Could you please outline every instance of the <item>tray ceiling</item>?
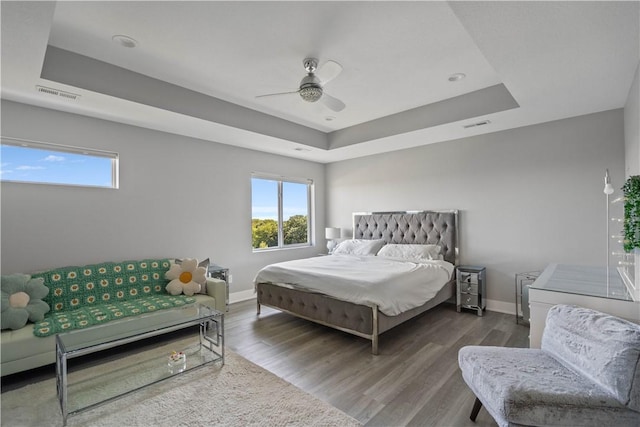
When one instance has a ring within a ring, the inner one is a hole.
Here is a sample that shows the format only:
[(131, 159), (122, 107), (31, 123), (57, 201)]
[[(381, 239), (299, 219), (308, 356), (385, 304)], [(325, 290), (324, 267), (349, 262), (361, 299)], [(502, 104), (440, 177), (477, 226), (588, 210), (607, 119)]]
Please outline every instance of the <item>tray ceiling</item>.
[[(2, 2), (2, 98), (207, 140), (322, 162), (328, 162), (405, 148), (623, 107), (639, 60), (639, 2), (229, 2), (207, 1), (86, 2)], [(296, 90), (305, 72), (302, 63), (307, 56), (338, 62), (344, 70), (323, 89), (346, 104), (346, 109), (336, 113), (321, 103), (307, 103), (297, 95), (257, 98), (261, 94)], [(36, 91), (38, 85), (81, 95), (75, 100)], [(138, 42), (132, 49), (113, 41), (115, 35), (125, 35)], [(456, 72), (466, 74), (463, 80), (449, 81)]]

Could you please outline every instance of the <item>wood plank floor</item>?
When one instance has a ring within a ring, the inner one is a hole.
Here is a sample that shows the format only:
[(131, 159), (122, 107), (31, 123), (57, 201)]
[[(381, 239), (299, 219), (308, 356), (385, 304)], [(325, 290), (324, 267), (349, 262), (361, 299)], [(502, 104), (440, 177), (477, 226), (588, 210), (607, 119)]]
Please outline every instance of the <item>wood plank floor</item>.
[(490, 312), (479, 318), (472, 312), (457, 313), (454, 304), (443, 304), (383, 334), (380, 340), (380, 355), (372, 356), (370, 341), (312, 323), (263, 306), (262, 315), (256, 316), (255, 300), (232, 305), (225, 320), (226, 342), (228, 348), (306, 391), (340, 409), (368, 426), (495, 426), (496, 422), (482, 409), (475, 424), (468, 419), (475, 398), (462, 379), (457, 362), (458, 349), (466, 345), (494, 345), (516, 347), (528, 347), (528, 327), (516, 324), (514, 316)]
[[(368, 426), (497, 426), (483, 408), (474, 424), (468, 419), (475, 398), (462, 379), (457, 362), (458, 349), (466, 345), (495, 345), (527, 348), (529, 328), (516, 324), (514, 316), (490, 312), (479, 318), (472, 312), (457, 313), (454, 305), (445, 303), (383, 334), (380, 339), (380, 355), (372, 356), (370, 341), (288, 315), (262, 306), (262, 314), (257, 317), (255, 300), (232, 304), (225, 318), (225, 345), (231, 350), (302, 389), (340, 409)], [(55, 376), (54, 365), (2, 378), (2, 393)], [(86, 366), (99, 362), (88, 360)]]

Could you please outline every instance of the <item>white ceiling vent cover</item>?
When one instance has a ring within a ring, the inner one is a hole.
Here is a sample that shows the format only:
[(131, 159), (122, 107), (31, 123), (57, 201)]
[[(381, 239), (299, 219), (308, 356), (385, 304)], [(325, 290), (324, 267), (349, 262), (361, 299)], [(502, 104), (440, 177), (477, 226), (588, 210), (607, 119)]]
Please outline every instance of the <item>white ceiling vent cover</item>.
[(475, 123), (462, 126), (466, 129), (475, 127), (480, 126), (486, 125), (491, 123), (490, 120), (486, 120)]
[(78, 99), (81, 95), (63, 91), (52, 88), (36, 85), (36, 88), (38, 92), (47, 94), (64, 98), (72, 100), (74, 100)]

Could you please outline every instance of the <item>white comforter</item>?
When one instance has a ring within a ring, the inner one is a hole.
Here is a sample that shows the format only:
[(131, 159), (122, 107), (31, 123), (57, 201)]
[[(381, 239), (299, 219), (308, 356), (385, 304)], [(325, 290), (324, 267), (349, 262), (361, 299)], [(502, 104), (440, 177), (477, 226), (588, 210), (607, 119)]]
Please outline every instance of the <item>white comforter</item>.
[(283, 262), (270, 265), (260, 270), (255, 278), (254, 283), (270, 283), (284, 285), (292, 288), (320, 293), (353, 303), (367, 305), (376, 304), (381, 312), (390, 317), (422, 305), (435, 296), (440, 289), (450, 280), (454, 266), (446, 261), (436, 260), (408, 260), (375, 256), (331, 255)]

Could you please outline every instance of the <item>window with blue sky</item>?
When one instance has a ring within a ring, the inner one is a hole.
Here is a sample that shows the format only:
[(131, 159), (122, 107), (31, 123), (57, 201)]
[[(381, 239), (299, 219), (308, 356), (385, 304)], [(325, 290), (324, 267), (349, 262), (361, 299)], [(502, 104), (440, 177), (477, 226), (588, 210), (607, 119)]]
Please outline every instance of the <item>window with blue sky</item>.
[(312, 181), (298, 181), (265, 177), (254, 175), (252, 179), (252, 245), (255, 250), (304, 245), (308, 246), (311, 242), (310, 235), (310, 211), (312, 192)]
[(10, 138), (2, 138), (0, 146), (0, 180), (10, 182), (36, 183), (77, 186), (84, 186), (114, 188), (118, 188), (118, 157), (117, 153), (65, 146), (38, 142), (22, 141)]

